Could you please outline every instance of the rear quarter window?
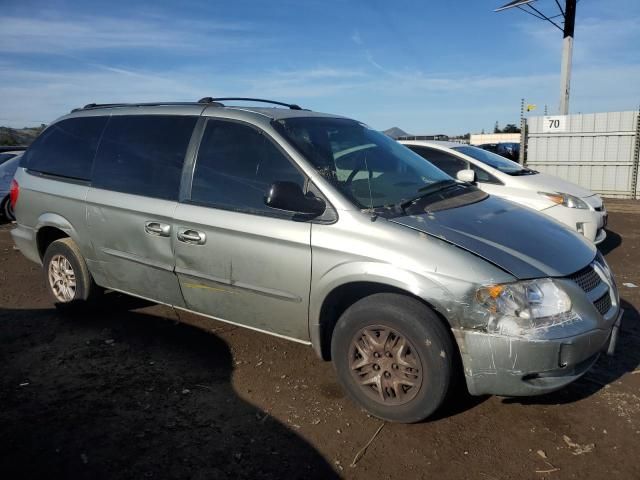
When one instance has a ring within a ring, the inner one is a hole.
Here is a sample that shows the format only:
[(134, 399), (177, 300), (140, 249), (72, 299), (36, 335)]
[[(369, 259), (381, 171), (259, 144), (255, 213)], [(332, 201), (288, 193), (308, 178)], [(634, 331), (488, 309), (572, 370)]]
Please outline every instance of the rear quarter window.
[(74, 179), (83, 180), (90, 180), (91, 176), (92, 164), (100, 137), (107, 121), (107, 117), (79, 117), (60, 121), (47, 128), (34, 142), (24, 154), (21, 161), (22, 166), (32, 171)]
[(431, 148), (411, 145), (406, 146), (446, 173), (453, 178), (456, 178), (457, 172), (468, 168), (468, 163), (465, 161), (455, 156), (439, 150)]
[(197, 118), (193, 116), (139, 115), (141, 116), (112, 116), (105, 129), (96, 158), (91, 182), (94, 187), (126, 193), (176, 201), (179, 193), (181, 174), (186, 152)]

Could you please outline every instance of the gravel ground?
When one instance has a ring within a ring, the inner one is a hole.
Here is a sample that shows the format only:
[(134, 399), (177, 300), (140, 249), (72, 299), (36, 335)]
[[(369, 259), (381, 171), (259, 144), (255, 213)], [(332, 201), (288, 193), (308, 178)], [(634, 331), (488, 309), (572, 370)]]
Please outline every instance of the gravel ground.
[[(640, 439), (640, 290), (623, 284), (640, 285), (640, 208), (637, 202), (610, 202), (610, 234), (602, 248), (616, 275), (626, 311), (617, 356), (601, 358), (592, 372), (556, 394), (526, 399), (459, 396), (428, 422), (414, 425), (385, 424), (361, 411), (345, 397), (336, 382), (331, 364), (320, 361), (308, 347), (184, 313), (178, 318), (173, 310), (113, 293), (107, 294), (97, 312), (72, 317), (59, 314), (47, 298), (40, 269), (13, 249), (8, 224), (0, 228), (0, 477), (8, 479), (30, 478), (183, 478), (206, 479), (239, 478), (353, 478), (532, 479), (640, 478), (637, 445)], [(367, 450), (353, 463), (356, 456), (378, 431)]]

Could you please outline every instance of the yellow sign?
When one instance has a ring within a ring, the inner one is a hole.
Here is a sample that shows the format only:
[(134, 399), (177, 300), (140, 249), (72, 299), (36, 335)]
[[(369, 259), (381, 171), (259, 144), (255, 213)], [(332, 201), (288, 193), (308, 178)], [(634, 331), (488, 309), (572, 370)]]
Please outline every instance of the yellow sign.
[(535, 109), (536, 107), (536, 105), (534, 104), (528, 104), (527, 107), (527, 111), (531, 111)]

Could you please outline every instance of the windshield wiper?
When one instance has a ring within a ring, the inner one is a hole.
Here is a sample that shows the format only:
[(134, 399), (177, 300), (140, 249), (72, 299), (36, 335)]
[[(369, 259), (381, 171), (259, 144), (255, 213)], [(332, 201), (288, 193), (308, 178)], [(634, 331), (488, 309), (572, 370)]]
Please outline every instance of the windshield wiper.
[(509, 174), (512, 176), (519, 176), (532, 175), (538, 173), (537, 171), (526, 168), (520, 170), (518, 170), (511, 173)]
[(409, 206), (417, 201), (427, 197), (435, 193), (443, 191), (450, 188), (454, 186), (464, 186), (464, 184), (461, 184), (454, 180), (442, 180), (426, 186), (421, 187), (418, 191), (420, 194), (413, 198), (400, 203), (400, 207), (404, 210)]
[(444, 188), (448, 188), (451, 185), (458, 184), (458, 182), (454, 180), (441, 180), (422, 187), (418, 189), (418, 192), (423, 193), (432, 193), (443, 190)]

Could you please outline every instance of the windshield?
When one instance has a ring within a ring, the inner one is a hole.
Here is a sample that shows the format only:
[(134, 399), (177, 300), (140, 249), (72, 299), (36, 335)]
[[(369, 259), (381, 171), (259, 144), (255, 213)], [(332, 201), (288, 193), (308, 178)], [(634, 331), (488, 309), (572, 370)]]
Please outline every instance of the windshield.
[(445, 186), (456, 181), (417, 154), (385, 135), (353, 120), (332, 118), (301, 117), (281, 120), (274, 122), (274, 126), (310, 161), (319, 172), (360, 208), (377, 208), (402, 205), (406, 202), (422, 196), (433, 187)]
[(513, 161), (486, 150), (471, 146), (465, 146), (454, 147), (452, 148), (479, 161), (504, 173), (512, 175), (522, 174), (521, 172), (534, 172), (523, 167), (519, 164)]

